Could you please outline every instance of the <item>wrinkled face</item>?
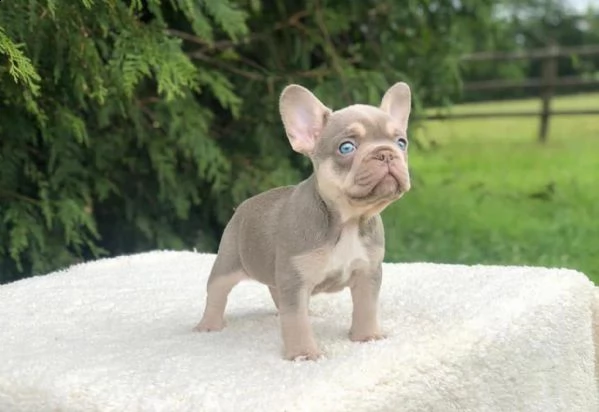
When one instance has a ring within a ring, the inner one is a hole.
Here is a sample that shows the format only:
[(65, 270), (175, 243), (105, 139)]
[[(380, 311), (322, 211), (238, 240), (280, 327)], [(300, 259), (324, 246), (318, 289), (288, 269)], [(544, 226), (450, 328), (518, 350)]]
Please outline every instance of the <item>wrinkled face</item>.
[(346, 204), (346, 207), (365, 208), (375, 208), (377, 213), (393, 201), (397, 199), (411, 188), (408, 168), (407, 151), (408, 144), (407, 137), (386, 112), (374, 106), (362, 105), (354, 105), (335, 112), (330, 115), (311, 156), (315, 167), (315, 171), (321, 192), (328, 199)]
[(348, 219), (380, 213), (388, 204), (397, 199), (410, 189), (407, 156), (407, 128), (411, 105), (411, 90), (405, 82), (399, 82), (390, 87), (383, 96), (379, 107), (357, 104), (333, 112), (308, 90), (298, 85), (289, 85), (281, 92), (279, 107), (286, 133), (293, 150), (310, 157), (314, 165), (319, 191), (324, 200), (334, 204), (344, 219)]

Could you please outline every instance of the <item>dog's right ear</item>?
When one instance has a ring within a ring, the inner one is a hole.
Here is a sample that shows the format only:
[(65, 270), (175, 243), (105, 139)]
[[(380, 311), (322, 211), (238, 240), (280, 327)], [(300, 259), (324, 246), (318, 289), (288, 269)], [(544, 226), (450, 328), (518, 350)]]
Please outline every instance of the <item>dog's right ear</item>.
[(293, 84), (286, 87), (282, 92), (279, 101), (279, 109), (286, 134), (294, 151), (310, 156), (332, 110), (327, 107), (307, 89), (298, 85)]
[(409, 86), (404, 82), (398, 82), (388, 89), (382, 99), (380, 108), (388, 113), (396, 124), (401, 128), (402, 132), (407, 133), (408, 123), (411, 110), (411, 91)]

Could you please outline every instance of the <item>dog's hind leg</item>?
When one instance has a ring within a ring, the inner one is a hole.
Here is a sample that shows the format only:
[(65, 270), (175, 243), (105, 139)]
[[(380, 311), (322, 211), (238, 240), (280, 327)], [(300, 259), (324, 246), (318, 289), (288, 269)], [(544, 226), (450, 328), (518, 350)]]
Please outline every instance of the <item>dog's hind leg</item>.
[[(207, 288), (207, 293), (205, 307), (203, 316), (200, 322), (194, 329), (201, 332), (216, 331), (220, 331), (225, 327), (226, 323), (224, 319), (224, 314), (226, 307), (228, 296), (235, 285), (248, 277), (242, 269), (227, 273), (220, 273), (213, 269), (209, 278)], [(214, 269), (218, 269), (217, 264)]]
[(209, 331), (221, 331), (225, 326), (224, 313), (226, 308), (228, 297), (233, 287), (243, 280), (248, 278), (247, 274), (244, 270), (238, 253), (237, 244), (237, 226), (234, 217), (226, 227), (221, 240), (218, 253), (211, 271), (207, 284), (207, 291), (205, 307), (202, 319), (195, 328), (196, 331), (206, 332)]

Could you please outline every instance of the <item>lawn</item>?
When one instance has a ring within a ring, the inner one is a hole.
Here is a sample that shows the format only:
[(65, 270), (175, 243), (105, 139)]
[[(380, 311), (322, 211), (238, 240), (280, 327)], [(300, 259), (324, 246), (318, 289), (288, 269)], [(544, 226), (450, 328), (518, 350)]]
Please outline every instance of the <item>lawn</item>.
[[(412, 145), (410, 151), (410, 166), (413, 182), (413, 190), (384, 212), (387, 243), (386, 261), (421, 261), (476, 264), (513, 264), (572, 268), (583, 272), (599, 285), (599, 116), (559, 116), (551, 119), (548, 141), (544, 146), (536, 142), (539, 118), (519, 118), (431, 121), (414, 131), (412, 137), (435, 143), (421, 150)], [(455, 106), (454, 111), (534, 110), (540, 106), (539, 99)], [(599, 108), (599, 93), (557, 98), (553, 107), (561, 109)]]

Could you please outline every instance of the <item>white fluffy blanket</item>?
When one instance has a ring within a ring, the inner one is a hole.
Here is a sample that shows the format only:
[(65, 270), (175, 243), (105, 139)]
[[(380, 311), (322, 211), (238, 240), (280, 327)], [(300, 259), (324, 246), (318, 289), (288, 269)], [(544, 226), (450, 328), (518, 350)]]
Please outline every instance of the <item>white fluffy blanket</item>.
[(223, 332), (206, 334), (191, 332), (203, 309), (206, 280), (215, 255), (180, 252), (157, 252), (91, 262), (39, 278), (33, 278), (0, 287), (0, 411), (85, 411), (191, 411), (413, 411), (417, 412), (486, 411), (598, 412), (594, 335), (599, 328), (597, 288), (582, 274), (575, 271), (526, 267), (472, 266), (425, 264), (386, 264), (380, 303), (382, 324), (390, 338), (366, 344), (351, 343), (347, 338), (352, 303), (348, 292), (314, 297), (311, 307), (313, 327), (327, 358), (317, 362), (289, 362), (281, 359), (281, 344), (276, 313), (266, 287), (254, 282), (241, 283), (231, 294), (227, 312), (228, 326)]

